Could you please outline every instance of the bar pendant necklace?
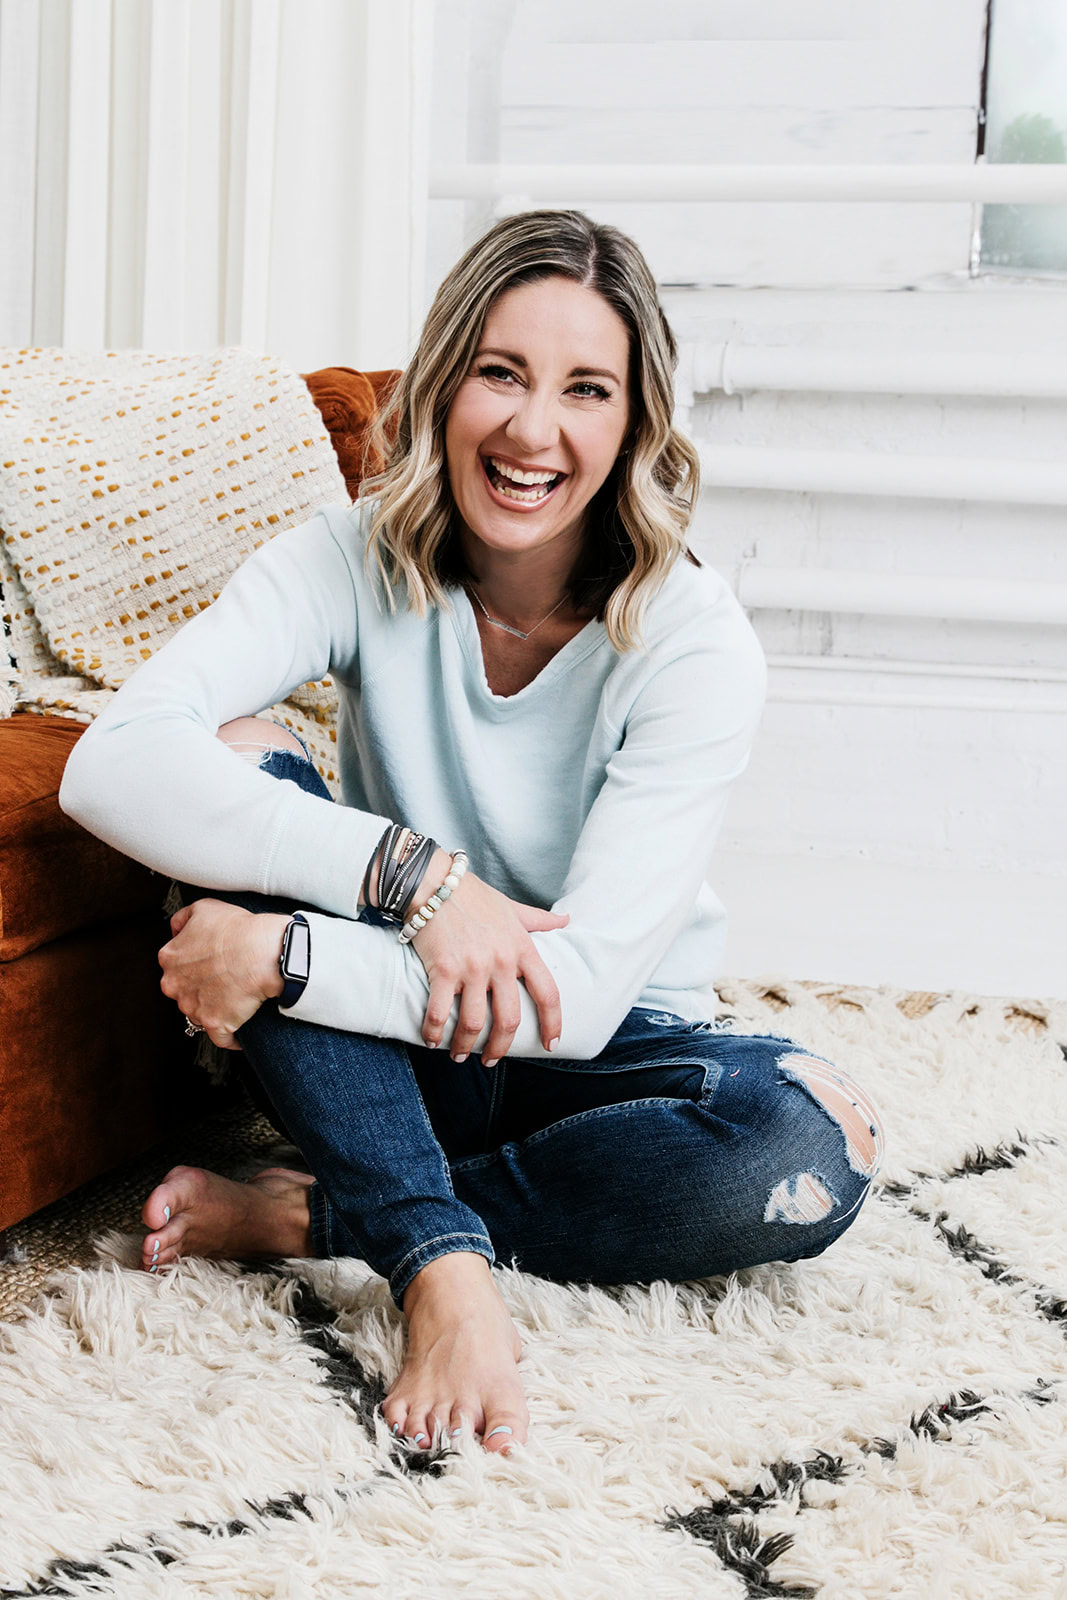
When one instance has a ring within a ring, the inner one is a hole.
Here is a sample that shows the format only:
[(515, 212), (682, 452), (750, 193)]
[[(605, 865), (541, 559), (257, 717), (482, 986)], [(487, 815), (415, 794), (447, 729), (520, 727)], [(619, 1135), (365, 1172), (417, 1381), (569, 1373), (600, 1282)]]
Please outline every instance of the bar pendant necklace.
[(525, 632), (514, 626), (493, 617), (489, 614), (473, 586), (468, 585), (468, 590), (474, 597), (488, 622), (494, 626), (522, 640), (527, 639), (565, 603), (566, 595), (532, 628)]

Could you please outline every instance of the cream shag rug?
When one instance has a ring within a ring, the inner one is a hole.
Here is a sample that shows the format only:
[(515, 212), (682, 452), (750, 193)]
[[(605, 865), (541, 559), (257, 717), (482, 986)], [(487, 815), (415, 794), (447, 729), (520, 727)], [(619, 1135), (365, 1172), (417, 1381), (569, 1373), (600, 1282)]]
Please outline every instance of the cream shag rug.
[(139, 1240), (113, 1232), (99, 1243), (100, 1265), (62, 1271), (23, 1316), (0, 1329), (1, 1595), (275, 1597), (294, 1600), (381, 1591), (392, 1596), (617, 1600), (621, 1597), (970, 1597), (987, 1600), (1067, 1596), (1067, 1078), (1065, 1009), (948, 996), (912, 1017), (889, 991), (851, 991), (849, 1004), (807, 986), (724, 985), (725, 1007), (746, 1030), (788, 1034), (849, 1068), (879, 1104), (889, 1140), (884, 1168), (854, 1227), (821, 1258), (684, 1284), (612, 1289), (555, 1285), (503, 1270), (499, 1282), (520, 1326), (533, 1429), (527, 1449), (489, 1459), (471, 1440), (429, 1458), (394, 1445), (375, 1410), (401, 1359), (402, 1326), (382, 1284), (357, 1261), (224, 1264), (187, 1260), (157, 1278), (133, 1269)]

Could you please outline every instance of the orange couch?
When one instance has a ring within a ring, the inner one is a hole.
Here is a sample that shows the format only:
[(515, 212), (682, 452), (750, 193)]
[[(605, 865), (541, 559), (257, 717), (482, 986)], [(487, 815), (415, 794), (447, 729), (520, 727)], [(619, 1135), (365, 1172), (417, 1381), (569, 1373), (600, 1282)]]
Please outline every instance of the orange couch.
[[(162, 905), (168, 881), (106, 846), (59, 811), (57, 795), (67, 755), (85, 728), (67, 719), (22, 712), (0, 722), (0, 1247), (4, 1229), (85, 1182), (144, 1152), (183, 1119), (201, 1113), (213, 1100), (207, 1076), (195, 1065), (177, 1008), (160, 993), (157, 951), (168, 935)], [(351, 496), (358, 492), (366, 427), (398, 374), (329, 367), (305, 377), (329, 431)]]

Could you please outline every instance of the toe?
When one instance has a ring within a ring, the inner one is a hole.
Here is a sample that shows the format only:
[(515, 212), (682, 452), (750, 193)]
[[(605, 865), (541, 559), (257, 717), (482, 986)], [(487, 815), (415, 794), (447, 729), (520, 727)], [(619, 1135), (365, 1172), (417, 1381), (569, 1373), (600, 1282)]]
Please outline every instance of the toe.
[(434, 1429), (433, 1420), (425, 1410), (414, 1408), (409, 1410), (402, 1431), (405, 1437), (421, 1449), (429, 1448), (432, 1442)]
[(507, 1453), (513, 1445), (526, 1443), (527, 1426), (525, 1417), (516, 1411), (493, 1411), (487, 1418), (483, 1439), (484, 1448), (491, 1452)]
[(161, 1266), (176, 1259), (180, 1253), (180, 1246), (187, 1227), (185, 1215), (177, 1211), (178, 1199), (176, 1195), (168, 1199), (165, 1192), (167, 1185), (163, 1184), (150, 1195), (142, 1211), (142, 1218), (147, 1221), (150, 1214), (157, 1218), (156, 1226), (149, 1223), (150, 1230), (142, 1242), (142, 1258), (144, 1267)]
[(448, 1402), (442, 1402), (433, 1407), (427, 1417), (428, 1429), (433, 1447), (437, 1448), (448, 1445), (450, 1435), (450, 1408)]
[(176, 1241), (164, 1231), (147, 1235), (142, 1244), (142, 1264), (147, 1269), (164, 1265), (175, 1259), (178, 1253)]
[(164, 1179), (149, 1195), (142, 1208), (141, 1219), (150, 1230), (163, 1230), (178, 1210), (177, 1185)]
[(457, 1402), (452, 1408), (449, 1418), (447, 1431), (449, 1438), (457, 1438), (464, 1433), (472, 1436), (482, 1431), (484, 1416), (481, 1406), (473, 1399), (465, 1402)]
[(382, 1413), (391, 1435), (395, 1437), (404, 1433), (407, 1416), (407, 1408), (404, 1403), (387, 1398), (382, 1405)]

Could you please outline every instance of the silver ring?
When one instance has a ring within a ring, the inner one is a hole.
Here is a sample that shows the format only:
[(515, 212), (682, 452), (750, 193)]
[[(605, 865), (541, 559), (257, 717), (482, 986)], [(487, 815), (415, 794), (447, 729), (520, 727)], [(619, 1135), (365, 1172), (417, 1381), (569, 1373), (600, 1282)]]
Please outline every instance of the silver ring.
[(205, 1031), (204, 1028), (187, 1017), (185, 1021), (185, 1026), (184, 1031), (187, 1037), (193, 1037)]

